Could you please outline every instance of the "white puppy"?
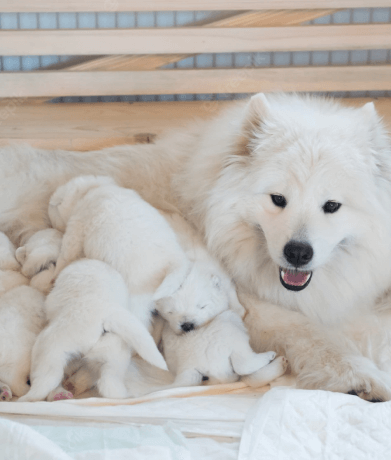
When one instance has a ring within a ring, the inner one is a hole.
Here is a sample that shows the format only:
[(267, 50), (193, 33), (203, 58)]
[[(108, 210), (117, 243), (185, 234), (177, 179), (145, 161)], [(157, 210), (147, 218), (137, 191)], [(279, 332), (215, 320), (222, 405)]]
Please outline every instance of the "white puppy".
[(62, 237), (62, 233), (54, 228), (49, 228), (37, 232), (30, 237), (24, 245), (16, 250), (16, 258), (22, 266), (22, 273), (31, 279), (30, 285), (38, 289), (47, 294), (51, 289), (57, 260), (60, 252)]
[(125, 373), (132, 355), (132, 350), (136, 351), (148, 362), (163, 369), (167, 369), (165, 362), (149, 333), (140, 321), (128, 311), (129, 297), (128, 290), (121, 275), (102, 261), (83, 259), (68, 266), (59, 276), (45, 303), (46, 312), (49, 324), (38, 337), (32, 353), (31, 390), (20, 400), (25, 401), (43, 400), (63, 379), (65, 366), (74, 356), (83, 355), (87, 362), (93, 362), (100, 367), (100, 376), (97, 382), (98, 391), (103, 397), (114, 398), (124, 398), (128, 395), (124, 382)]
[(5, 400), (10, 400), (12, 395), (19, 396), (23, 396), (30, 388), (27, 383), (30, 373), (31, 352), (37, 336), (43, 328), (45, 322), (44, 307), (44, 296), (37, 290), (28, 286), (20, 286), (10, 290), (1, 296), (0, 301), (0, 313), (1, 317), (0, 328), (0, 399)]
[[(147, 203), (134, 191), (117, 186), (112, 179), (105, 177), (81, 176), (58, 188), (50, 200), (49, 215), (53, 226), (65, 231), (56, 269), (56, 276), (67, 264), (84, 255), (89, 258), (104, 261), (117, 270), (123, 277), (131, 294), (138, 295), (153, 294), (164, 279), (167, 286), (179, 283), (170, 281), (184, 278), (189, 269), (188, 259), (178, 243), (174, 232), (157, 210)], [(149, 328), (152, 306), (149, 302), (133, 302), (131, 310)]]
[(34, 290), (24, 286), (28, 284), (29, 280), (19, 272), (20, 266), (15, 257), (15, 248), (6, 235), (0, 231), (0, 312), (2, 320), (0, 324), (0, 400), (10, 400), (12, 395), (21, 396), (28, 390), (27, 382), (30, 369), (30, 355), (34, 340), (42, 325), (43, 318), (42, 313), (43, 298)]
[[(230, 285), (223, 284), (219, 276), (215, 274), (214, 267), (198, 261), (193, 266), (189, 274), (181, 285), (171, 296), (162, 298), (156, 302), (156, 310), (165, 321), (162, 334), (162, 345), (169, 369), (176, 377), (173, 386), (186, 386), (200, 384), (204, 379), (210, 384), (235, 382), (242, 375), (250, 376), (255, 373), (249, 382), (252, 386), (261, 386), (285, 373), (287, 365), (285, 358), (281, 357), (271, 364), (276, 355), (275, 351), (258, 354), (254, 353), (249, 344), (249, 336), (239, 314), (229, 310), (229, 293)], [(262, 374), (261, 369), (266, 369)]]

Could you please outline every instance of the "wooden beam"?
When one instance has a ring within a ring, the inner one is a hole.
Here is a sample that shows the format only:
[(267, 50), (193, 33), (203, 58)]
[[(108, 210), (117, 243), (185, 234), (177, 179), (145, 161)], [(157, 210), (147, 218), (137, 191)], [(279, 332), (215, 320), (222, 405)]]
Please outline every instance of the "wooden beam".
[(216, 69), (163, 70), (151, 71), (65, 72), (0, 72), (0, 97), (14, 97), (18, 98), (33, 97), (120, 95), (172, 94), (203, 93), (226, 93), (288, 91), (351, 91), (374, 90), (391, 90), (391, 65), (377, 66), (340, 66), (272, 68)]
[[(92, 150), (120, 144), (146, 142), (150, 142), (156, 136), (171, 129), (183, 126), (195, 118), (207, 119), (216, 115), (220, 109), (236, 103), (231, 101), (198, 102), (118, 103), (70, 104), (25, 105), (23, 104), (0, 107), (0, 145), (5, 145), (11, 143), (28, 143), (36, 147), (52, 149)], [(391, 129), (391, 98), (381, 98), (375, 102), (377, 110)], [(344, 101), (349, 105), (360, 106), (371, 99), (348, 99)]]
[(368, 24), (364, 25), (341, 25), (258, 28), (183, 28), (127, 29), (23, 30), (0, 30), (0, 55), (54, 55), (58, 54), (71, 55), (122, 54), (144, 54), (236, 52), (289, 51), (364, 49), (386, 49), (391, 47), (391, 24)]
[(241, 10), (270, 10), (271, 6), (275, 9), (305, 9), (328, 8), (354, 8), (391, 7), (391, 0), (268, 0), (34, 0), (1, 0), (0, 5), (0, 12), (96, 12), (101, 11), (105, 12), (120, 11), (165, 11), (202, 10), (206, 11)]
[[(191, 27), (195, 26), (204, 27), (257, 27), (298, 25), (303, 22), (336, 12), (336, 9), (326, 9), (322, 10), (281, 10), (251, 11), (238, 13), (222, 14), (219, 19), (197, 21), (189, 25)], [(98, 58), (75, 58), (72, 62), (57, 64), (46, 69), (63, 69), (75, 71), (116, 70), (153, 70), (168, 64), (193, 56), (193, 54), (151, 54), (147, 55), (122, 55), (102, 56)]]

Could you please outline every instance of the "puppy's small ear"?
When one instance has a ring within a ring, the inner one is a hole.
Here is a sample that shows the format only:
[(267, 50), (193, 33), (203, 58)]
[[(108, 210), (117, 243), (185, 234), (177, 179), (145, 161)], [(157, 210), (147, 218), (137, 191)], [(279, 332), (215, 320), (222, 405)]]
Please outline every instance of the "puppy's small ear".
[(15, 256), (17, 260), (22, 266), (26, 259), (26, 248), (27, 247), (23, 246), (16, 249)]
[(378, 119), (378, 115), (374, 104), (373, 102), (367, 102), (361, 109), (362, 113), (369, 119), (373, 119), (377, 120)]
[(220, 289), (221, 287), (221, 281), (220, 277), (216, 275), (212, 275), (211, 280), (212, 280), (212, 284), (215, 288)]
[(261, 126), (263, 121), (270, 112), (270, 104), (265, 94), (260, 93), (251, 97), (246, 107), (245, 107), (240, 136), (236, 153), (236, 155), (248, 155), (251, 153), (249, 147), (250, 140), (253, 138), (257, 130), (262, 130)]

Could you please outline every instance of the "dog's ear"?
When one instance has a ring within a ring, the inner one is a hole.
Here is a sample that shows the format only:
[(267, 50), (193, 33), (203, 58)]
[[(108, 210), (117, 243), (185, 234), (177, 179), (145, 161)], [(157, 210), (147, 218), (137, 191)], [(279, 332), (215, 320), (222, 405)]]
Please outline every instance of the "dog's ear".
[(27, 247), (23, 246), (16, 249), (15, 256), (17, 260), (22, 266), (26, 259), (26, 248)]
[(219, 276), (217, 275), (212, 275), (211, 278), (212, 284), (214, 288), (220, 289), (221, 287), (221, 280)]
[(183, 261), (182, 265), (176, 268), (166, 275), (166, 276), (154, 294), (153, 299), (155, 302), (167, 297), (171, 297), (181, 286), (184, 282), (187, 277), (190, 270), (190, 262), (186, 260), (187, 261)]
[(373, 102), (369, 102), (362, 106), (360, 110), (362, 115), (365, 119), (365, 125), (369, 131), (369, 137), (371, 157), (371, 167), (376, 177), (380, 177), (390, 182), (391, 182), (391, 165), (389, 157), (389, 140), (388, 135), (381, 118), (377, 112)]
[(252, 152), (249, 146), (251, 140), (256, 134), (256, 132), (261, 130), (263, 121), (266, 118), (270, 111), (270, 105), (265, 94), (259, 93), (251, 97), (245, 108), (241, 126), (240, 136), (236, 153), (238, 155), (248, 155)]

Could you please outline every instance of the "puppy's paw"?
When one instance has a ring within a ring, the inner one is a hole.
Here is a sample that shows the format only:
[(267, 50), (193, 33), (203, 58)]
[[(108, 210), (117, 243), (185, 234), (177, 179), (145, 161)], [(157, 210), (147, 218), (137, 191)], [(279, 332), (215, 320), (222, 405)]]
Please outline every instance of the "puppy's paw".
[(275, 359), (268, 364), (257, 371), (249, 375), (242, 377), (242, 381), (248, 385), (254, 388), (261, 387), (267, 385), (274, 380), (283, 375), (286, 371), (288, 366), (288, 362), (286, 358), (282, 356)]
[(48, 394), (47, 401), (51, 401), (49, 402), (55, 401), (71, 399), (73, 398), (73, 394), (70, 392), (61, 387), (57, 388)]
[(11, 401), (12, 397), (12, 392), (9, 386), (3, 383), (1, 383), (0, 386), (0, 401)]

